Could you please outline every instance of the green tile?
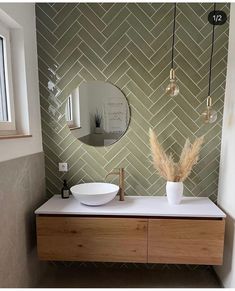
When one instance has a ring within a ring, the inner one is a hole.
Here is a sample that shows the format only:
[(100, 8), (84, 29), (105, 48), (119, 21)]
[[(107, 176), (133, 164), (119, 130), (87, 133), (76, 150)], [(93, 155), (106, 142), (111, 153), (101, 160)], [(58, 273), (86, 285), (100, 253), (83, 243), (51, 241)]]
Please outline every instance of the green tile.
[(76, 76), (77, 72), (81, 69), (81, 65), (77, 62), (73, 64), (73, 65), (66, 73), (57, 84), (58, 88), (62, 89)]
[(194, 39), (194, 35), (190, 33), (190, 30), (185, 30), (187, 29), (183, 26), (181, 26), (177, 28), (177, 38), (181, 40), (188, 49), (190, 51), (196, 56), (198, 56), (198, 57), (203, 53), (204, 49), (202, 49), (198, 42)]
[(80, 13), (76, 7), (71, 11), (70, 10), (70, 14), (65, 18), (61, 22), (59, 26), (58, 25), (54, 32), (54, 33), (58, 38), (62, 36), (69, 28), (77, 19), (80, 15)]
[(173, 14), (174, 4), (172, 3), (154, 3), (155, 7), (155, 11), (153, 16), (151, 18), (155, 24), (155, 25), (161, 21), (162, 17), (159, 16), (164, 15), (168, 15), (166, 14), (171, 13), (173, 20)]
[(152, 92), (152, 90), (144, 80), (141, 76), (137, 75), (139, 74), (131, 68), (125, 73), (134, 81), (132, 82), (135, 82), (137, 86), (141, 88), (147, 95), (150, 95)]
[(129, 137), (132, 142), (138, 145), (139, 150), (143, 152), (149, 152), (149, 147), (148, 142), (146, 145), (145, 141), (144, 143), (138, 134), (138, 132), (136, 133), (132, 131), (129, 133)]
[(74, 35), (74, 36), (66, 45), (59, 53), (56, 57), (56, 61), (60, 64), (62, 64), (64, 61), (66, 56), (66, 59), (69, 55), (70, 56), (77, 47), (81, 41), (81, 39), (76, 35)]
[(204, 27), (204, 23), (201, 17), (196, 13), (195, 12), (191, 7), (191, 5), (189, 5), (186, 3), (180, 3), (178, 6), (181, 13), (183, 13), (190, 21), (195, 27), (196, 28), (200, 31)]
[(80, 24), (78, 22), (74, 22), (70, 27), (57, 42), (55, 45), (55, 48), (59, 51), (65, 48), (69, 41), (70, 42), (74, 37), (74, 35), (76, 35), (80, 28)]
[(92, 11), (99, 17), (102, 18), (102, 17), (106, 12), (106, 10), (102, 7), (100, 3), (87, 3), (87, 4)]
[[(173, 3), (45, 3), (36, 5), (38, 40), (38, 58), (43, 138), (43, 147), (46, 155), (47, 179), (47, 194), (51, 195), (60, 191), (62, 178), (66, 177), (71, 184), (92, 181), (103, 181), (106, 173), (117, 167), (126, 167), (126, 195), (165, 195), (165, 181), (157, 175), (150, 158), (150, 149), (148, 131), (150, 126), (156, 131), (167, 152), (172, 151), (175, 157), (179, 156), (186, 138), (192, 141), (198, 136), (205, 134), (205, 144), (202, 149), (199, 162), (194, 168), (190, 176), (184, 183), (185, 187), (184, 196), (208, 196), (216, 200), (218, 181), (223, 105), (226, 73), (228, 36), (228, 24), (216, 28), (215, 52), (213, 62), (212, 90), (214, 106), (218, 113), (217, 123), (210, 125), (204, 125), (199, 117), (205, 106), (205, 99), (207, 95), (211, 35), (207, 15), (213, 4), (209, 3), (179, 3), (177, 13), (175, 63), (177, 80), (181, 93), (175, 98), (167, 97), (164, 90), (168, 83), (171, 58)], [(130, 105), (131, 113), (130, 125), (126, 133), (116, 144), (102, 148), (88, 146), (75, 139), (69, 131), (64, 118), (65, 103), (68, 94), (83, 82), (96, 79), (107, 81), (121, 89), (126, 96)], [(47, 88), (47, 83), (49, 79), (56, 83), (56, 77), (49, 72), (49, 68), (53, 69), (60, 79), (58, 84), (61, 90), (57, 98), (58, 104), (56, 104)], [(69, 174), (63, 175), (57, 171), (57, 163), (62, 160), (68, 162), (71, 166)], [(217, 6), (229, 13), (229, 4), (221, 3)], [(118, 184), (118, 177), (110, 177), (110, 181)], [(50, 109), (55, 110), (55, 117)]]
[(37, 42), (39, 43), (41, 47), (45, 47), (47, 48), (47, 52), (48, 54), (51, 58), (55, 58), (56, 57), (58, 53), (57, 49), (55, 49), (55, 47), (51, 45), (48, 41), (42, 34), (38, 33), (37, 36)]
[(187, 86), (191, 92), (192, 94), (196, 95), (200, 92), (200, 88), (193, 80), (189, 78), (188, 73), (180, 69), (179, 67), (176, 74), (178, 79), (182, 82), (184, 82), (185, 86)]
[(176, 19), (180, 22), (176, 25), (183, 26), (186, 31), (191, 35), (193, 39), (196, 43), (200, 43), (203, 39), (203, 36), (197, 29), (193, 24), (185, 15), (181, 13), (180, 17), (179, 17)]
[(80, 59), (81, 66), (82, 64), (92, 75), (93, 76), (99, 80), (105, 80), (105, 77), (104, 76), (89, 59), (86, 58), (88, 57), (82, 56)]
[(120, 39), (106, 54), (103, 58), (103, 61), (108, 65), (120, 52), (123, 48), (124, 47), (126, 46), (129, 41), (128, 37), (124, 34)]
[(131, 13), (135, 15), (137, 19), (140, 19), (141, 21), (148, 30), (150, 30), (154, 27), (154, 23), (144, 12), (137, 4), (138, 3), (128, 3), (127, 6)]
[(95, 156), (93, 158), (93, 156), (88, 154), (84, 154), (83, 158), (86, 162), (87, 163), (93, 166), (91, 167), (103, 177), (104, 180), (106, 173), (106, 172), (103, 167), (100, 163), (96, 161)]
[(103, 71), (103, 74), (107, 77), (109, 77), (120, 65), (122, 63), (126, 60), (130, 53), (129, 52), (126, 48), (125, 48), (120, 51), (120, 52), (112, 61)]
[(61, 22), (70, 14), (71, 10), (73, 10), (73, 8), (75, 8), (77, 4), (75, 3), (67, 3), (69, 4), (64, 5), (58, 12), (54, 18), (53, 20), (54, 20), (59, 26)]
[(132, 42), (130, 42), (127, 46), (127, 48), (129, 51), (148, 71), (151, 70), (154, 65), (151, 60), (149, 60), (143, 52)]
[(77, 49), (75, 49), (72, 53), (64, 62), (59, 68), (57, 71), (57, 73), (59, 76), (63, 76), (72, 66), (77, 60), (81, 55), (81, 52)]
[(117, 79), (119, 80), (114, 82), (116, 86), (122, 90), (122, 92), (124, 88), (129, 81), (130, 80), (128, 76), (124, 74), (125, 75), (123, 75), (119, 78)]
[(106, 53), (105, 49), (90, 35), (85, 29), (81, 29), (79, 32), (79, 36), (83, 41), (84, 42), (94, 51), (95, 51), (98, 56), (103, 57)]
[(192, 79), (195, 83), (197, 83), (201, 80), (201, 76), (198, 74), (197, 70), (194, 65), (196, 65), (195, 64), (192, 59), (190, 59), (188, 60), (181, 55), (179, 53), (175, 59), (176, 64), (185, 72), (187, 72), (188, 77)]
[(102, 31), (105, 27), (106, 26), (104, 22), (96, 15), (90, 7), (90, 5), (88, 5), (85, 3), (80, 3), (78, 6), (78, 8), (83, 15), (89, 15), (89, 21), (100, 31)]
[(53, 18), (56, 14), (57, 13), (56, 9), (52, 8), (54, 7), (47, 3), (37, 3), (36, 6), (36, 10), (38, 6), (39, 6), (41, 10), (51, 18)]
[(127, 146), (127, 149), (131, 152), (129, 153), (134, 153), (135, 156), (138, 157), (139, 162), (146, 168), (148, 168), (150, 164), (150, 162), (148, 158), (147, 160), (146, 153), (143, 154), (139, 149), (138, 146), (133, 143), (129, 143)]
[(109, 37), (125, 20), (130, 13), (124, 6), (123, 9), (116, 15), (115, 16), (112, 20), (106, 27), (102, 32), (106, 37)]
[(141, 9), (143, 10), (145, 14), (146, 14), (150, 17), (152, 17), (155, 12), (155, 10), (150, 4), (145, 2), (146, 3), (137, 3), (137, 4), (140, 8)]
[(107, 80), (108, 82), (115, 83), (122, 77), (125, 76), (122, 74), (125, 74), (129, 67), (126, 61), (124, 61), (112, 74)]
[(128, 30), (129, 26), (125, 20), (108, 38), (106, 38), (105, 42), (103, 44), (103, 48), (107, 51), (111, 49), (119, 40), (127, 30)]
[(136, 72), (146, 81), (144, 82), (150, 83), (153, 79), (153, 78), (149, 72), (141, 65), (143, 64), (140, 64), (136, 58), (131, 55), (127, 58), (127, 61), (129, 64), (135, 71)]
[(135, 110), (137, 110), (141, 116), (149, 116), (150, 118), (151, 114), (150, 112), (147, 108), (146, 109), (143, 105), (139, 100), (139, 99), (134, 96), (133, 94), (129, 94), (128, 97), (129, 102), (134, 106)]
[(105, 167), (105, 169), (108, 173), (109, 172), (114, 169), (118, 167), (116, 166), (122, 159), (126, 159), (126, 157), (128, 154), (125, 148), (122, 148), (118, 153), (118, 155), (116, 152), (115, 156), (112, 157), (108, 162)]
[[(167, 68), (165, 67), (168, 66), (168, 76), (169, 74), (170, 69), (171, 57), (171, 51), (168, 51), (166, 50), (164, 55), (160, 58), (158, 60), (156, 64), (150, 72), (152, 76), (156, 77), (157, 76), (162, 73), (163, 70)], [(165, 76), (165, 71), (164, 74)]]
[(130, 14), (130, 15), (127, 19), (127, 21), (140, 35), (148, 44), (151, 44), (153, 42), (154, 38), (154, 35), (153, 37), (152, 32), (149, 32), (149, 30), (145, 28), (144, 24), (140, 21), (132, 14)]
[(103, 70), (106, 66), (105, 64), (99, 56), (89, 47), (83, 42), (79, 45), (79, 47), (80, 51), (96, 66), (99, 70)]
[(158, 15), (160, 21), (155, 26), (152, 31), (152, 34), (156, 37), (158, 37), (160, 33), (161, 33), (163, 28), (167, 27), (171, 27), (171, 32), (172, 34), (173, 20), (173, 11), (168, 11), (163, 17), (159, 17), (159, 15), (161, 15), (160, 11)]
[(84, 67), (79, 73), (82, 78), (87, 81), (92, 81), (97, 79), (89, 73)]
[[(53, 3), (52, 6), (52, 8), (58, 12), (67, 4), (63, 3)], [(41, 4), (36, 4), (39, 5)]]
[(127, 85), (127, 87), (133, 94), (137, 99), (138, 97), (139, 102), (141, 102), (145, 107), (149, 108), (152, 104), (152, 103), (142, 90), (133, 82), (131, 80)]
[[(94, 40), (98, 42), (100, 44), (104, 42), (105, 41), (105, 37), (103, 35), (95, 26), (92, 22), (91, 23), (88, 16), (86, 17), (83, 15), (81, 15), (78, 19), (79, 24), (92, 36)], [(83, 38), (86, 39), (86, 38), (87, 37)]]
[(176, 115), (177, 116), (181, 119), (188, 128), (193, 132), (195, 132), (198, 128), (198, 127), (191, 118), (191, 116), (189, 117), (187, 113), (182, 110), (179, 106), (176, 106), (173, 110)]
[(130, 153), (131, 154), (127, 156), (127, 159), (132, 166), (141, 174), (144, 178), (149, 176), (152, 173), (138, 160), (138, 156), (136, 156), (137, 152), (136, 154), (134, 151)]
[(121, 3), (104, 3), (103, 6), (103, 8), (108, 10), (108, 14), (107, 12), (102, 19), (106, 24), (109, 24), (122, 9), (124, 8), (125, 4)]
[(46, 40), (50, 42), (50, 45), (52, 45), (56, 42), (58, 38), (56, 37), (54, 33), (52, 33), (37, 17), (36, 21), (36, 25), (37, 29), (40, 33)]
[(199, 3), (190, 3), (190, 7), (195, 13), (197, 15), (200, 17), (201, 17), (206, 13), (207, 9), (206, 9)]
[(198, 56), (193, 53), (192, 53), (191, 49), (188, 48), (183, 42), (179, 40), (176, 45), (176, 48), (178, 52), (183, 52), (180, 55), (184, 57), (184, 59), (192, 64), (193, 64), (194, 69), (195, 69), (199, 72), (202, 65), (203, 65), (198, 58)]
[(37, 5), (36, 8), (36, 17), (40, 19), (39, 20), (43, 23), (45, 23), (49, 30), (50, 29), (52, 31), (57, 28), (55, 27), (57, 26), (55, 22), (40, 8), (40, 5)]
[(133, 41), (133, 42), (142, 52), (144, 54), (149, 58), (154, 54), (154, 51), (136, 31), (131, 27), (127, 32), (128, 37)]
[(147, 188), (149, 187), (149, 183), (148, 182), (138, 170), (130, 164), (129, 164), (127, 168), (127, 171), (130, 172), (133, 177), (138, 181), (139, 181), (139, 183), (142, 187)]
[[(168, 79), (169, 77), (169, 65), (171, 64), (165, 64), (164, 70), (162, 70), (162, 72), (157, 71), (153, 71), (153, 72), (158, 74), (156, 78), (156, 75), (155, 77), (151, 83), (149, 84), (152, 89), (155, 90), (159, 88), (159, 91), (161, 91), (165, 92), (166, 87), (169, 83)], [(164, 66), (164, 62), (160, 65)], [(166, 84), (165, 84), (164, 82), (166, 82)], [(164, 87), (163, 84), (163, 82), (164, 83)]]
[(151, 45), (155, 52), (154, 53), (150, 59), (153, 63), (157, 63), (164, 55), (168, 51), (172, 51), (172, 30), (170, 27), (166, 27), (159, 35), (156, 39)]

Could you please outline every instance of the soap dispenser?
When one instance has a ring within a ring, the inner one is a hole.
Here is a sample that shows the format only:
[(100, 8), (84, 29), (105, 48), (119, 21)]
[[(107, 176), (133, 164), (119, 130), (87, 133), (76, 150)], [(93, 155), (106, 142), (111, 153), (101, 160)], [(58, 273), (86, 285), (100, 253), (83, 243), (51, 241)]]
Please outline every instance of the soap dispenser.
[(67, 181), (65, 180), (63, 180), (63, 186), (61, 190), (61, 195), (62, 199), (66, 199), (69, 198), (70, 192), (70, 190), (67, 184)]

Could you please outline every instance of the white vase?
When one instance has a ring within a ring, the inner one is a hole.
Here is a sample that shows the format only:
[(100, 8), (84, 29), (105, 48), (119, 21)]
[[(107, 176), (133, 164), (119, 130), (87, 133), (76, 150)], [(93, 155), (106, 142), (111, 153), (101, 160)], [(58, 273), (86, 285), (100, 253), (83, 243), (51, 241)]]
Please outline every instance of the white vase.
[(175, 205), (179, 204), (183, 196), (183, 182), (175, 182), (167, 181), (166, 186), (166, 191), (167, 197), (169, 204), (174, 205)]

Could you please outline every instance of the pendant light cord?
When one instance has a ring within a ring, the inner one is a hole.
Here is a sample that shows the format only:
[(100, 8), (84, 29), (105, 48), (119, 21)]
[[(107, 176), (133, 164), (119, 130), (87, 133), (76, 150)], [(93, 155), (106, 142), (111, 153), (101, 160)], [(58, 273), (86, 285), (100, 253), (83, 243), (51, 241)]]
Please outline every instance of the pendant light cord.
[(172, 54), (171, 67), (173, 70), (174, 66), (174, 52), (175, 40), (175, 36), (176, 20), (176, 2), (174, 5), (174, 11), (173, 26), (172, 41)]
[[(215, 32), (215, 18), (213, 22), (212, 35), (211, 50), (210, 64), (209, 75), (209, 81), (208, 92), (208, 96), (210, 96), (211, 90), (211, 83), (212, 67), (212, 63), (214, 48)], [(215, 16), (216, 7), (216, 3), (214, 3), (214, 14)]]

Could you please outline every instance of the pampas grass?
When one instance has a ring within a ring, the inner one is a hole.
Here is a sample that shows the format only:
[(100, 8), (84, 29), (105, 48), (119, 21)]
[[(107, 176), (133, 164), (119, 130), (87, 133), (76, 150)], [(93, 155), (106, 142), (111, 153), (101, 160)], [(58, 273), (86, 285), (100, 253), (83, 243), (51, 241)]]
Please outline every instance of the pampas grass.
[(168, 181), (179, 182), (183, 182), (190, 174), (193, 167), (198, 161), (199, 157), (199, 153), (204, 140), (204, 136), (195, 139), (194, 143), (191, 145), (189, 139), (187, 139), (184, 146), (178, 163), (174, 163), (173, 155), (171, 152), (168, 156), (160, 144), (154, 131), (150, 128), (149, 132), (150, 138), (150, 144), (152, 152), (153, 164), (159, 175)]

